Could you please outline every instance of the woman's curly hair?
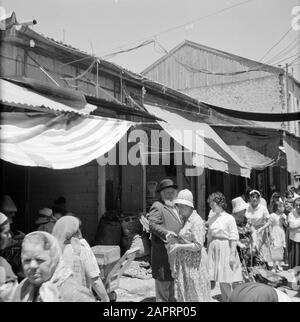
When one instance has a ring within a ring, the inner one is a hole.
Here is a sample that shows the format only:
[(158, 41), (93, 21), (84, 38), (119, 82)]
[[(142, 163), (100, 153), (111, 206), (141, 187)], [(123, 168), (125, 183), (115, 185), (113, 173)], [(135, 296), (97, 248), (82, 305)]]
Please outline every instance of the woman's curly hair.
[(227, 209), (227, 204), (226, 199), (223, 193), (219, 192), (215, 192), (211, 194), (210, 194), (207, 201), (209, 203), (213, 201), (220, 207), (225, 210)]

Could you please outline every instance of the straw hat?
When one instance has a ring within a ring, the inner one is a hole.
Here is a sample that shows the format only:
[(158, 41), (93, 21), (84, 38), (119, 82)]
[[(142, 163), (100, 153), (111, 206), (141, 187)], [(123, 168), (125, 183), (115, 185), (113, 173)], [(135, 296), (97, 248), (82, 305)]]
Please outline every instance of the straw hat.
[(1, 211), (4, 212), (17, 212), (17, 210), (16, 206), (13, 201), (9, 195), (4, 195), (2, 199), (1, 206)]
[(232, 213), (236, 213), (241, 211), (247, 209), (249, 205), (244, 201), (242, 197), (237, 197), (232, 200)]
[(173, 182), (173, 180), (169, 179), (165, 179), (160, 182), (160, 183), (157, 191), (160, 192), (164, 189), (168, 188), (172, 188), (177, 189), (178, 185)]
[(51, 217), (53, 214), (52, 210), (49, 208), (44, 208), (39, 210), (39, 215), (45, 216), (47, 217)]
[(192, 208), (194, 208), (194, 206), (193, 195), (191, 191), (187, 189), (184, 189), (179, 192), (175, 201), (173, 201), (177, 204), (181, 204), (186, 205)]

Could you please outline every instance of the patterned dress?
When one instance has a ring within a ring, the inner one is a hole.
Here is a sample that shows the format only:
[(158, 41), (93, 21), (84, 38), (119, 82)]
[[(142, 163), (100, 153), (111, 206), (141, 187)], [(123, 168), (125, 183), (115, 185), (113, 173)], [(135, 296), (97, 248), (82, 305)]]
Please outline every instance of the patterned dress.
[(250, 282), (254, 281), (254, 277), (252, 276), (251, 267), (256, 266), (263, 266), (264, 264), (263, 258), (260, 255), (256, 249), (254, 249), (253, 242), (251, 225), (247, 221), (247, 220), (244, 216), (242, 220), (237, 222), (237, 226), (239, 235), (239, 241), (247, 247), (243, 248), (237, 247), (238, 252), (242, 266), (242, 273), (244, 282)]
[(207, 263), (207, 254), (205, 249), (203, 246), (205, 238), (205, 227), (203, 221), (195, 210), (187, 220), (184, 226), (179, 233), (179, 238), (183, 241), (193, 243), (198, 250), (194, 251), (181, 249), (176, 252), (175, 263), (175, 295), (178, 302), (189, 302), (193, 301), (198, 302), (211, 302), (210, 285)]

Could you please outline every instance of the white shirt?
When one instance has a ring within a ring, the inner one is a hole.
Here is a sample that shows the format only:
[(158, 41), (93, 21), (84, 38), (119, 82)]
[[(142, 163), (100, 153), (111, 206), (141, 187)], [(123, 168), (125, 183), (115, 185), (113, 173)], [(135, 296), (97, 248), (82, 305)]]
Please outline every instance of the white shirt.
[(270, 216), (268, 211), (266, 207), (261, 204), (257, 204), (259, 205), (254, 209), (249, 203), (248, 209), (247, 207), (246, 213), (245, 215), (249, 222), (253, 225), (255, 229), (257, 229), (261, 227), (266, 223)]
[(224, 211), (220, 214), (214, 214), (216, 215), (210, 217), (208, 221), (209, 226), (208, 231), (209, 238), (219, 238), (238, 241), (239, 240), (239, 236), (237, 227), (236, 222), (233, 216), (229, 214)]
[(300, 242), (300, 217), (294, 209), (293, 211), (289, 213), (288, 217), (289, 233), (289, 239), (294, 241), (296, 242)]

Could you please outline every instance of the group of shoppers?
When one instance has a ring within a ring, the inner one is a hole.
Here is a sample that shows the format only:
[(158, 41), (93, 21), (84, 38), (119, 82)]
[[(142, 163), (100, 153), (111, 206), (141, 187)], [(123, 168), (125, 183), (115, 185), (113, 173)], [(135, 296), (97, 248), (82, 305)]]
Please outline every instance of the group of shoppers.
[[(0, 301), (15, 302), (94, 302), (98, 300), (109, 302), (109, 298), (100, 276), (100, 270), (95, 257), (88, 243), (82, 236), (80, 227), (81, 223), (79, 219), (73, 215), (62, 215), (54, 221), (51, 232), (38, 230), (25, 235), (22, 241), (20, 259), (24, 275), (20, 282), (12, 267), (4, 257), (0, 257)], [(3, 250), (7, 247), (11, 239), (10, 219), (4, 213), (0, 212), (0, 249)], [(50, 214), (49, 209), (46, 215)]]
[(271, 263), (274, 270), (281, 270), (281, 261), (275, 260), (273, 255), (276, 249), (277, 257), (282, 253), (282, 259), (286, 245), (284, 221), (289, 229), (289, 235), (292, 242), (289, 248), (289, 261), (292, 267), (300, 265), (298, 236), (300, 232), (300, 198), (296, 197), (287, 217), (283, 215), (286, 209), (283, 202), (273, 198), (271, 215), (266, 206), (261, 203), (261, 193), (256, 190), (249, 191), (249, 203), (240, 196), (232, 200), (232, 215), (226, 212), (227, 208), (225, 196), (220, 192), (213, 193), (209, 196), (207, 201), (211, 209), (208, 219), (205, 223), (194, 208), (193, 194), (187, 189), (180, 191), (177, 195), (177, 186), (171, 179), (165, 179), (160, 182), (158, 190), (160, 194), (160, 200), (153, 204), (148, 215), (152, 246), (151, 260), (153, 277), (155, 281), (156, 301), (211, 301), (211, 291), (215, 283), (219, 283), (223, 301), (229, 301), (237, 285), (253, 282), (249, 274), (248, 267), (266, 264), (263, 248), (268, 250)]

